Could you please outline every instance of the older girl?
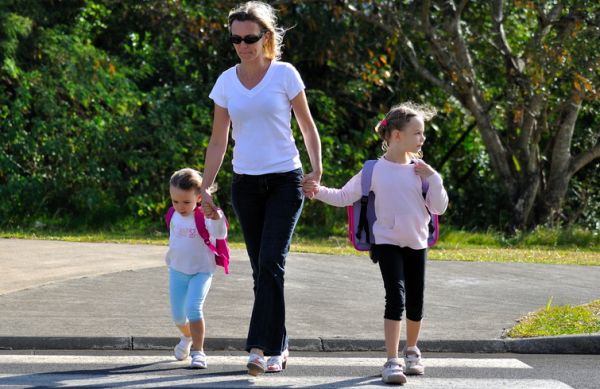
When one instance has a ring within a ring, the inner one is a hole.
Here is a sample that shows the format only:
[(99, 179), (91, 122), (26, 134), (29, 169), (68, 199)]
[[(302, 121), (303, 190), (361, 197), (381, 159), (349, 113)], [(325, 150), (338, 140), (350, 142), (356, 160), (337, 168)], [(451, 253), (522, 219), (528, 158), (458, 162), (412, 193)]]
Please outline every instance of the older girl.
[[(417, 343), (422, 322), (429, 215), (428, 210), (435, 214), (445, 213), (448, 201), (441, 176), (429, 165), (419, 158), (425, 141), (424, 122), (431, 119), (436, 112), (428, 108), (410, 103), (405, 103), (393, 107), (375, 129), (383, 141), (384, 154), (373, 167), (371, 189), (375, 194), (374, 208), (377, 219), (372, 227), (375, 243), (372, 247), (372, 259), (378, 262), (384, 282), (385, 294), (384, 333), (387, 359), (382, 371), (384, 383), (401, 384), (406, 382), (406, 374), (424, 374), (424, 369)], [(361, 184), (361, 171), (340, 189), (327, 188), (314, 182), (305, 182), (305, 190), (316, 192), (315, 198), (332, 205), (341, 207), (350, 205), (362, 197)], [(401, 316), (406, 312), (407, 330), (407, 340), (403, 355), (405, 367), (398, 356)], [(428, 181), (429, 187), (425, 200), (422, 194), (422, 180)]]

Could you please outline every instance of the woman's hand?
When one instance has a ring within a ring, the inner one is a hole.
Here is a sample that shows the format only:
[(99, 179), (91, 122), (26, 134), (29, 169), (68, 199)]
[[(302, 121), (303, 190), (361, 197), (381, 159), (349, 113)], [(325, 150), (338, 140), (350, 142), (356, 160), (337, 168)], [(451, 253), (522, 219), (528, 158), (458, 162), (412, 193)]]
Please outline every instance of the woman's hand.
[(203, 214), (206, 218), (214, 220), (219, 220), (220, 216), (218, 212), (218, 208), (216, 206), (213, 201), (212, 196), (207, 190), (202, 190), (201, 195), (201, 205)]
[(304, 195), (311, 200), (318, 191), (319, 186), (321, 177), (321, 173), (317, 172), (311, 172), (303, 177), (302, 183)]

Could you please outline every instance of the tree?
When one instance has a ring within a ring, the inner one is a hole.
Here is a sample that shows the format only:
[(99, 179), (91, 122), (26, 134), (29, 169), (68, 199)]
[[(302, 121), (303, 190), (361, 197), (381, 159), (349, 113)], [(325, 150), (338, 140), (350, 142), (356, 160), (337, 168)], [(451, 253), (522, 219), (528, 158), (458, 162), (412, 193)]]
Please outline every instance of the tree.
[[(487, 2), (452, 1), (368, 1), (344, 2), (347, 11), (388, 33), (387, 44), (396, 48), (421, 77), (453, 98), (472, 116), (489, 155), (491, 167), (507, 197), (512, 215), (511, 228), (525, 228), (555, 220), (560, 213), (571, 180), (576, 173), (600, 158), (599, 130), (577, 123), (583, 105), (588, 103), (596, 113), (599, 108), (599, 59), (595, 44), (600, 38), (600, 5), (596, 2), (558, 1), (535, 2), (514, 0), (508, 8), (503, 0)], [(589, 138), (584, 141), (574, 141), (583, 135)]]

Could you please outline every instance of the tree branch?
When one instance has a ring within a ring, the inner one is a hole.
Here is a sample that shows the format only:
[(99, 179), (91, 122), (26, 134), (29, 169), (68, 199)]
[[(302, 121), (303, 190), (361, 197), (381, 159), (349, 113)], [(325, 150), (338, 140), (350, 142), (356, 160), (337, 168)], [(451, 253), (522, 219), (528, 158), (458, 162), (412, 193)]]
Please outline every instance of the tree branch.
[[(515, 75), (521, 75), (524, 67), (524, 62), (518, 58), (514, 56), (513, 52), (508, 43), (504, 29), (503, 22), (504, 22), (503, 9), (503, 0), (495, 0), (492, 4), (492, 19), (494, 28), (496, 32), (496, 38), (499, 50), (504, 55), (507, 66), (513, 71)], [(509, 70), (509, 76), (511, 73)]]
[(536, 31), (529, 45), (529, 50), (536, 51), (542, 44), (542, 42), (551, 30), (553, 25), (558, 19), (563, 9), (563, 5), (559, 1), (559, 3), (555, 5), (553, 9), (546, 15), (543, 10), (542, 6), (537, 6), (540, 29)]
[(568, 182), (569, 177), (565, 177), (570, 173), (569, 168), (571, 161), (571, 156), (570, 151), (572, 143), (572, 138), (577, 118), (582, 102), (579, 92), (573, 91), (571, 99), (566, 103), (564, 115), (559, 124), (557, 133), (554, 138), (554, 143), (552, 150), (550, 169), (550, 177), (549, 185), (553, 186), (553, 182), (558, 182), (566, 178)]
[(572, 158), (571, 163), (569, 167), (569, 171), (570, 175), (574, 175), (580, 170), (597, 159), (600, 159), (600, 143), (596, 143), (594, 147)]

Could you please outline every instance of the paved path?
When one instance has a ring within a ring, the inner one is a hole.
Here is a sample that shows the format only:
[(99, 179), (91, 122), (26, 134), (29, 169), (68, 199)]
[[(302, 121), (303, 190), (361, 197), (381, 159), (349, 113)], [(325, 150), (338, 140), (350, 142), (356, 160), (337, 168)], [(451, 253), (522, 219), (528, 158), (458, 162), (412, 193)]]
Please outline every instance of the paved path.
[[(116, 244), (74, 243), (51, 241), (0, 239), (0, 348), (87, 348), (167, 348), (177, 334), (169, 315), (166, 268), (163, 259), (167, 246)], [(555, 305), (585, 303), (600, 297), (600, 266), (549, 265), (430, 261), (427, 270), (426, 305), (421, 344), (435, 351), (519, 351), (544, 350), (564, 352), (600, 352), (600, 336), (562, 338), (541, 344), (538, 340), (516, 343), (503, 341), (502, 334), (520, 317), (545, 305), (551, 299)], [(353, 350), (382, 348), (383, 287), (378, 267), (362, 256), (337, 256), (291, 253), (286, 266), (287, 326), (293, 345), (299, 349)], [(234, 249), (230, 275), (225, 276), (219, 267), (205, 306), (207, 325), (207, 347), (240, 349), (246, 335), (252, 301), (252, 285), (249, 262), (245, 252)]]

